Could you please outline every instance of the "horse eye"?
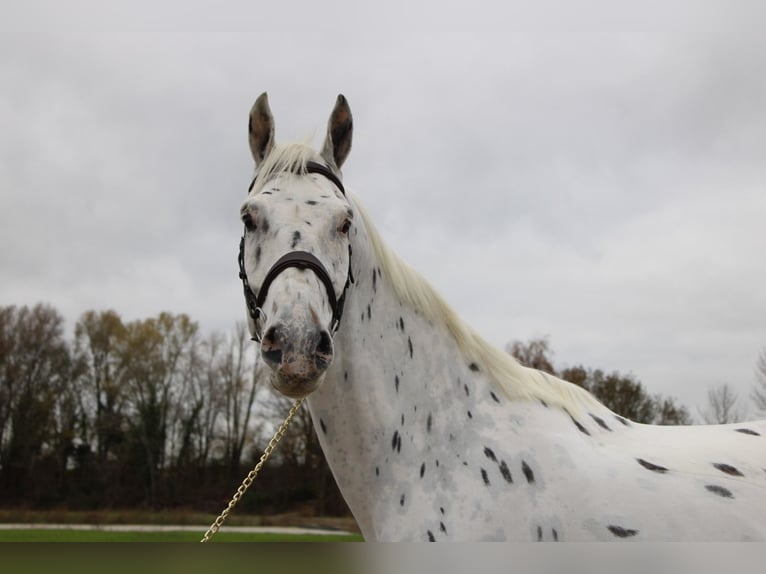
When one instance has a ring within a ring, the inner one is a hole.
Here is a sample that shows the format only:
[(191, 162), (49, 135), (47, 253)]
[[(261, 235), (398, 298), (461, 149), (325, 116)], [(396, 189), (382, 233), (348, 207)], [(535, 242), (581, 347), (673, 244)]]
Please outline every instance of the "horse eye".
[(244, 213), (242, 216), (242, 220), (248, 232), (249, 231), (253, 231), (257, 228), (250, 213)]
[(349, 232), (351, 225), (351, 221), (349, 220), (345, 220), (339, 228), (339, 232), (344, 235), (345, 235)]

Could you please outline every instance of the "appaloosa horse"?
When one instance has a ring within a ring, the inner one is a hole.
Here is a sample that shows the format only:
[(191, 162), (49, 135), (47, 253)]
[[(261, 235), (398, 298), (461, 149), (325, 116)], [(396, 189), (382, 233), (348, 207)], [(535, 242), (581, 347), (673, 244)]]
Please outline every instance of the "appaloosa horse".
[(240, 212), (246, 229), (240, 248), (240, 264), (252, 335), (257, 340), (273, 386), (288, 397), (306, 397), (321, 445), (340, 488), (367, 540), (397, 541), (500, 540), (531, 541), (645, 540), (733, 541), (766, 539), (766, 421), (721, 426), (663, 427), (638, 424), (616, 415), (579, 387), (520, 365), (510, 356), (489, 345), (457, 316), (432, 287), (385, 245), (359, 201), (343, 186), (340, 170), (351, 148), (352, 117), (345, 97), (339, 96), (329, 121), (326, 139), (320, 152), (302, 144), (275, 145), (272, 113), (264, 93), (251, 109), (248, 137), (257, 172)]

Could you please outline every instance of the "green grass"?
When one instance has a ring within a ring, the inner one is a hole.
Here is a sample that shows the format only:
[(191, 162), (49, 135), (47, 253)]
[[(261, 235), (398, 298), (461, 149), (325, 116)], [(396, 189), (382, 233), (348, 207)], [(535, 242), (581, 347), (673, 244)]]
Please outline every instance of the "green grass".
[[(51, 529), (34, 529), (0, 530), (0, 542), (199, 542), (204, 534), (206, 527), (200, 527), (199, 532), (191, 531), (115, 531), (93, 530)], [(283, 534), (228, 532), (222, 530), (214, 535), (212, 542), (351, 542), (364, 541), (360, 534), (347, 535), (345, 534), (331, 535), (298, 534), (294, 535)]]

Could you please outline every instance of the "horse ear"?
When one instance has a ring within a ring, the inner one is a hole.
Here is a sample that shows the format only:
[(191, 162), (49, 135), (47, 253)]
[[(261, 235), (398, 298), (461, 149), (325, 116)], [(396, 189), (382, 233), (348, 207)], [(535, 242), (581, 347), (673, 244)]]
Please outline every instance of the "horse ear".
[(250, 111), (249, 122), (249, 144), (253, 158), (257, 167), (265, 158), (271, 150), (274, 144), (274, 123), (272, 114), (269, 106), (267, 93), (265, 92), (258, 97)]
[(351, 148), (353, 127), (352, 115), (346, 98), (342, 94), (337, 97), (336, 103), (329, 120), (326, 137), (321, 154), (323, 158), (336, 168), (340, 169), (346, 158)]

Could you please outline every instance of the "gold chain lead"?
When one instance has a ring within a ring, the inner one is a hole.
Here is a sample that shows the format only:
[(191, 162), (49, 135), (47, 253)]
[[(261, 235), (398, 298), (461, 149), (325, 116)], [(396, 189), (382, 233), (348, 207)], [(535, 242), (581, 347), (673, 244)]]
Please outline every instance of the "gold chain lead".
[(219, 529), (222, 525), (234, 507), (239, 501), (245, 493), (257, 476), (263, 465), (268, 459), (285, 433), (291, 421), (301, 406), (304, 398), (296, 400), (285, 419), (269, 442), (256, 466), (250, 471), (232, 497), (227, 506), (211, 525), (202, 538), (200, 542), (208, 542)]

